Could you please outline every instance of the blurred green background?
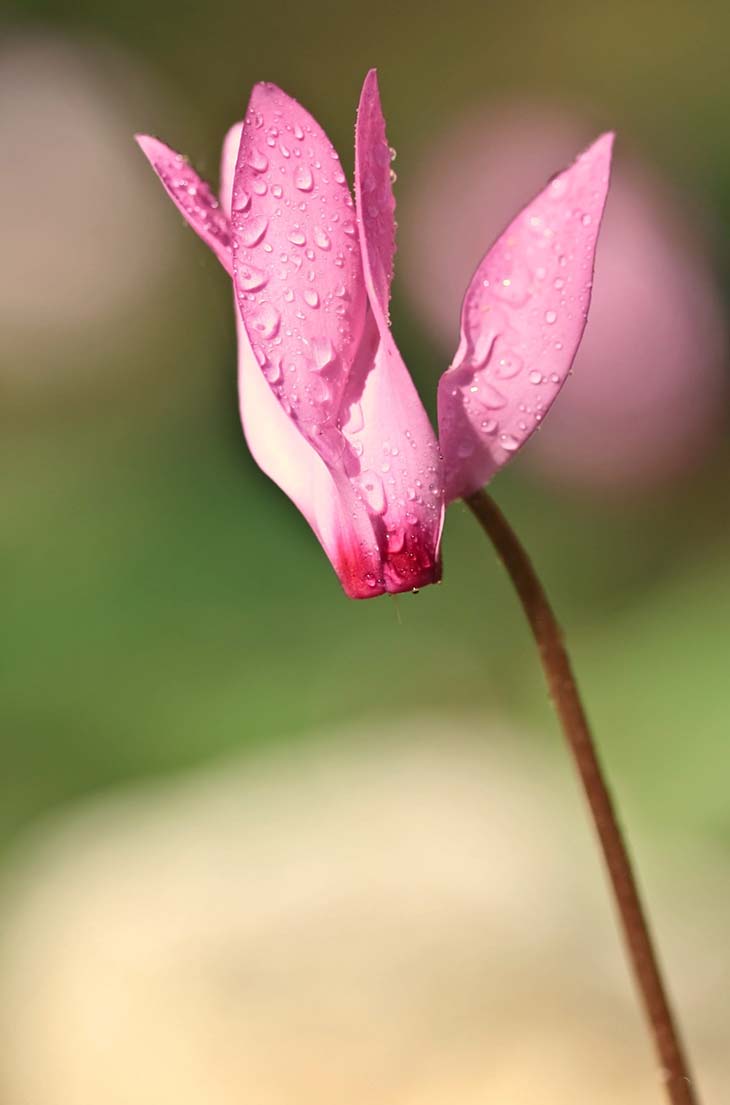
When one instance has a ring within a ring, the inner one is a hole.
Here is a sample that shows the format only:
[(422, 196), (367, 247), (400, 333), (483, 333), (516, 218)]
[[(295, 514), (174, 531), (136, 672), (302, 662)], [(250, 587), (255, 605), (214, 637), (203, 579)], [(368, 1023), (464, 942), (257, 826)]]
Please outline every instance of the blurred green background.
[[(1, 357), (3, 625), (0, 668), (0, 843), (7, 845), (40, 815), (114, 784), (180, 772), (230, 752), (300, 742), (327, 728), (356, 721), (377, 729), (414, 716), (506, 718), (514, 725), (529, 765), (532, 746), (567, 766), (520, 611), (493, 553), (460, 504), (447, 512), (443, 585), (394, 601), (348, 602), (305, 522), (249, 457), (237, 419), (234, 337), (228, 278), (169, 205), (130, 138), (135, 129), (159, 134), (215, 181), (221, 136), (243, 112), (252, 82), (273, 79), (306, 104), (327, 129), (350, 171), (354, 111), (364, 72), (376, 64), (397, 160), (400, 213), (406, 224), (408, 188), (433, 140), (466, 110), (520, 99), (577, 111), (597, 130), (611, 126), (619, 134), (619, 161), (629, 149), (666, 180), (705, 229), (705, 259), (725, 311), (730, 301), (730, 77), (726, 60), (730, 15), (726, 3), (512, 4), (371, 0), (366, 6), (310, 0), (187, 6), (163, 0), (28, 2), (6, 2), (0, 53), (0, 131), (11, 172), (0, 188), (3, 233)], [(609, 492), (542, 475), (525, 451), (491, 488), (540, 568), (566, 630), (600, 746), (629, 821), (641, 821), (658, 847), (690, 835), (715, 855), (730, 849), (727, 643), (730, 620), (730, 519), (726, 510), (730, 458), (723, 426), (713, 425), (703, 448), (668, 479), (635, 488), (630, 478)], [(429, 408), (451, 351), (431, 340), (397, 273), (393, 316), (398, 343)]]

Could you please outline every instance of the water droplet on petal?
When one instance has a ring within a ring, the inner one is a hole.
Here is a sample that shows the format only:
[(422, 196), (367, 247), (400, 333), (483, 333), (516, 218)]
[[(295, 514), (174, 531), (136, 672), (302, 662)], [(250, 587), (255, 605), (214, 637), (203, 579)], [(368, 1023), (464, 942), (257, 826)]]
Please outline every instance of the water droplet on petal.
[(510, 452), (518, 449), (520, 442), (514, 435), (507, 433), (502, 433), (499, 438), (500, 443), (505, 450)]
[(494, 387), (486, 382), (480, 390), (480, 400), (483, 405), (491, 409), (499, 409), (505, 406), (507, 402), (506, 397)]
[(280, 381), (282, 376), (281, 364), (280, 360), (267, 362), (267, 363), (264, 367), (264, 375), (270, 384), (274, 384)]
[(246, 291), (252, 291), (257, 290), (265, 286), (269, 277), (263, 270), (244, 264), (239, 266), (237, 273), (237, 284)]
[(245, 246), (251, 247), (260, 242), (266, 231), (268, 224), (268, 219), (262, 215), (253, 215), (248, 218), (240, 222), (237, 228), (237, 233), (240, 240)]
[(274, 337), (278, 330), (280, 323), (280, 316), (278, 311), (269, 303), (265, 303), (259, 307), (257, 311), (251, 315), (251, 326), (264, 337), (269, 338)]
[(495, 368), (495, 372), (497, 376), (503, 379), (508, 379), (514, 377), (521, 371), (524, 362), (520, 356), (511, 351), (505, 351), (500, 354), (496, 361)]
[(235, 211), (246, 211), (250, 205), (251, 199), (250, 195), (246, 191), (239, 189), (234, 193), (232, 205), (232, 209)]
[(315, 227), (313, 234), (314, 241), (319, 248), (327, 250), (331, 247), (331, 241), (325, 230), (320, 227)]
[(553, 310), (549, 310), (545, 312), (545, 320), (547, 324), (551, 325), (555, 323), (557, 319), (557, 313)]
[(529, 378), (530, 382), (534, 385), (540, 385), (543, 381), (543, 377), (541, 372), (534, 370), (529, 373)]
[(363, 472), (357, 481), (357, 484), (369, 508), (375, 513), (381, 515), (386, 511), (386, 497), (383, 482), (380, 476), (375, 472), (368, 470)]
[(306, 303), (312, 308), (318, 308), (320, 301), (318, 293), (313, 288), (306, 288), (303, 293), (303, 297)]
[(268, 158), (259, 150), (253, 146), (249, 154), (248, 163), (256, 172), (265, 172), (268, 167)]
[(308, 192), (312, 190), (314, 185), (313, 175), (308, 166), (301, 164), (297, 167), (294, 180), (297, 188), (302, 191)]
[(290, 233), (288, 237), (290, 242), (294, 243), (292, 244), (303, 246), (306, 242), (306, 237), (304, 233), (300, 230), (295, 229)]
[(334, 362), (335, 356), (335, 352), (332, 343), (329, 338), (315, 338), (312, 342), (312, 349), (314, 356), (314, 367), (316, 371), (321, 371)]
[(399, 526), (387, 533), (387, 542), (388, 552), (392, 554), (396, 554), (401, 552), (405, 543), (405, 531), (403, 527)]
[(364, 418), (361, 404), (357, 402), (352, 404), (349, 411), (348, 419), (343, 427), (343, 431), (348, 434), (352, 434), (359, 433), (364, 428)]

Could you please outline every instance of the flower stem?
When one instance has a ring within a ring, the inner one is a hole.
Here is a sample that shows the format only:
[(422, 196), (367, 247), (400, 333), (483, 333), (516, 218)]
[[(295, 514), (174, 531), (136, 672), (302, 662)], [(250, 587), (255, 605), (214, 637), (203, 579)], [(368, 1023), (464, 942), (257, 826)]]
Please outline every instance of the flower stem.
[(495, 547), (516, 589), (537, 645), (550, 694), (580, 777), (606, 863), (630, 961), (660, 1065), (668, 1101), (673, 1105), (699, 1105), (662, 977), (631, 863), (593, 740), (558, 622), (529, 557), (501, 511), (485, 491), (479, 490), (464, 500)]

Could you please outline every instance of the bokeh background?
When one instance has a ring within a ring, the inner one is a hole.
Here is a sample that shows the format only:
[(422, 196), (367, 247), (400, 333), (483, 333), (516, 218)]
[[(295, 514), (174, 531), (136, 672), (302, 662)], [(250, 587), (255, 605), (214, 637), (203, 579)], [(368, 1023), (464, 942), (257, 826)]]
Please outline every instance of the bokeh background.
[(161, 135), (215, 182), (220, 141), (259, 78), (277, 81), (314, 111), (351, 169), (354, 110), (364, 72), (377, 64), (398, 174), (399, 245), (393, 315), (398, 342), (429, 407), (457, 342), (459, 297), (480, 254), (518, 207), (601, 129), (618, 131), (617, 164), (597, 265), (593, 313), (574, 376), (540, 433), (492, 488), (534, 556), (564, 622), (608, 770), (621, 801), (707, 1103), (730, 1097), (730, 772), (728, 658), (730, 611), (727, 409), (730, 287), (730, 86), (727, 5), (715, 2), (512, 5), (371, 0), (366, 6), (310, 0), (187, 6), (165, 0), (6, 1), (0, 26), (0, 376), (3, 455), (0, 836), (0, 1105), (208, 1105), (348, 1102), (353, 1105), (653, 1103), (661, 1101), (587, 824), (519, 610), (493, 555), (459, 504), (446, 517), (444, 584), (396, 601), (347, 602), (307, 525), (249, 458), (237, 423), (233, 318), (227, 276), (176, 215), (130, 137), (137, 129)]

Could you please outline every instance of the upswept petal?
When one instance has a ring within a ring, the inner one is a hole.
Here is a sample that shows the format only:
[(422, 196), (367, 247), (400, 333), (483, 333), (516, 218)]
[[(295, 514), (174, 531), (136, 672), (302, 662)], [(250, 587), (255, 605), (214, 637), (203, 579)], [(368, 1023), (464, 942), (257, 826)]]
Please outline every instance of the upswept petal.
[(443, 521), (443, 495), (441, 459), (435, 435), (410, 376), (390, 333), (387, 316), (395, 248), (394, 202), (390, 169), (390, 157), (375, 70), (366, 76), (357, 116), (355, 174), (358, 225), (364, 272), (371, 310), (368, 339), (363, 344), (363, 355), (353, 369), (346, 396), (351, 414), (343, 429), (361, 464), (357, 482), (372, 512), (380, 518), (384, 558), (383, 572), (388, 590), (398, 591), (423, 585), (440, 579), (439, 543)]
[(395, 199), (393, 192), (391, 167), (392, 153), (387, 140), (385, 122), (380, 99), (376, 69), (371, 69), (365, 78), (358, 107), (356, 126), (356, 195), (360, 228), (363, 268), (370, 301), (380, 329), (386, 327), (396, 248)]
[[(311, 526), (335, 570), (347, 595), (355, 599), (374, 597), (385, 592), (380, 553), (370, 519), (347, 476), (330, 470), (312, 446), (299, 431), (271, 389), (254, 354), (241, 317), (236, 310), (239, 401), (241, 421), (248, 446), (258, 465), (296, 505)], [(225, 214), (230, 215), (234, 176), (243, 123), (237, 123), (227, 133), (223, 146), (220, 177), (220, 201)]]
[(348, 374), (360, 346), (366, 314), (366, 299), (352, 198), (336, 152), (317, 122), (298, 103), (272, 84), (255, 85), (245, 119), (234, 179), (232, 220), (234, 236), (234, 279), (240, 313), (263, 373), (282, 407), (328, 463), (339, 464), (344, 445), (336, 423)]
[(454, 362), (441, 378), (438, 391), (439, 432), (446, 468), (446, 501), (474, 492), (514, 455), (539, 425), (566, 380), (585, 327), (590, 299), (595, 249), (608, 186), (613, 134), (604, 134), (569, 168), (555, 177), (516, 218), (486, 254), (469, 285), (462, 308), (461, 341)]
[(228, 217), (222, 210), (217, 198), (209, 186), (189, 164), (183, 155), (177, 153), (154, 137), (138, 134), (135, 138), (172, 200), (186, 220), (201, 238), (214, 252), (227, 272), (232, 275), (232, 242), (231, 229)]

